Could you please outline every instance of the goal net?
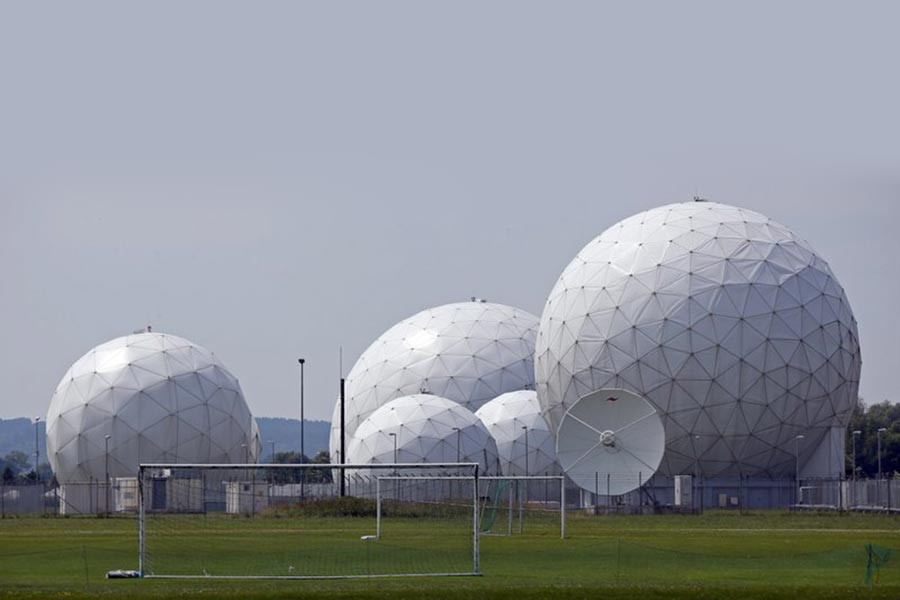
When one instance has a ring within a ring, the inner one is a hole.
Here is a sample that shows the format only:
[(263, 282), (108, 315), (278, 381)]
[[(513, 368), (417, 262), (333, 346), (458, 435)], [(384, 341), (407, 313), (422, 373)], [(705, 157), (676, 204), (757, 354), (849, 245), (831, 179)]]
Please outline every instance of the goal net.
[(526, 533), (530, 535), (554, 535), (564, 539), (566, 514), (565, 481), (564, 476), (551, 476), (491, 476), (479, 478), (479, 500), (480, 504), (479, 519), (479, 529), (482, 535), (504, 535), (508, 536)]
[(195, 577), (242, 578), (337, 578), (430, 575), (478, 575), (478, 468), (475, 463), (445, 464), (339, 465), (141, 465), (139, 479), (140, 576), (144, 577), (190, 578)]

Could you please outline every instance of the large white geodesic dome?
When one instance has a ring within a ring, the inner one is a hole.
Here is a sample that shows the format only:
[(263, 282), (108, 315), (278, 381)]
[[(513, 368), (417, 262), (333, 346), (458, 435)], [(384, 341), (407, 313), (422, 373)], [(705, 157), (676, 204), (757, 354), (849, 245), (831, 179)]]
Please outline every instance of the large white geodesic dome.
[(481, 474), (497, 474), (498, 460), (496, 444), (481, 421), (470, 411), (455, 401), (429, 394), (415, 394), (394, 399), (375, 411), (360, 424), (347, 451), (347, 464), (422, 463), (445, 463), (466, 462), (479, 463)]
[[(538, 323), (537, 317), (523, 310), (502, 304), (473, 300), (426, 309), (391, 327), (364, 351), (347, 376), (345, 386), (345, 444), (349, 444), (359, 424), (377, 409), (393, 399), (423, 391), (452, 400), (473, 411), (500, 394), (534, 387), (534, 345)], [(338, 399), (334, 409), (330, 442), (331, 456), (338, 460), (340, 447), (340, 407)]]
[(140, 463), (231, 463), (256, 462), (260, 447), (259, 432), (237, 380), (211, 352), (177, 336), (149, 332), (120, 337), (95, 347), (75, 362), (62, 378), (53, 396), (47, 415), (47, 452), (52, 469), (60, 483), (104, 480), (108, 445), (110, 477), (136, 476)]
[(496, 443), (499, 457), (501, 474), (511, 476), (534, 475), (559, 475), (560, 470), (556, 462), (555, 439), (542, 415), (536, 392), (532, 390), (522, 390), (503, 394), (483, 405), (474, 415), (481, 420)]
[(756, 212), (712, 202), (690, 202), (664, 206), (635, 215), (611, 227), (584, 247), (565, 269), (550, 294), (542, 316), (536, 350), (536, 376), (539, 401), (554, 431), (568, 407), (594, 390), (618, 387), (644, 396), (657, 408), (665, 424), (666, 448), (660, 472), (669, 475), (699, 472), (706, 476), (759, 475), (783, 476), (793, 474), (797, 447), (803, 463), (835, 429), (846, 425), (857, 397), (861, 361), (856, 322), (846, 296), (826, 262), (788, 228)]

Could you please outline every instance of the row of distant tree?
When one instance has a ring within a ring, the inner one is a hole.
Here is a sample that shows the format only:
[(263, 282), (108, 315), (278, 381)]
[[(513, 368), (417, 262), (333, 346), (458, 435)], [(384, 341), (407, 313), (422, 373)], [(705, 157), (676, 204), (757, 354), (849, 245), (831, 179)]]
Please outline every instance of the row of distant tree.
[[(21, 451), (12, 451), (0, 459), (0, 482), (7, 485), (34, 483), (37, 477), (31, 461), (32, 457)], [(321, 451), (311, 458), (302, 456), (297, 451), (277, 452), (272, 462), (282, 464), (302, 463), (319, 464), (329, 464), (329, 452)], [(331, 469), (308, 469), (306, 473), (305, 481), (309, 483), (323, 483), (332, 481)], [(289, 469), (275, 471), (276, 483), (298, 483), (302, 480), (299, 470)], [(40, 479), (45, 482), (53, 482), (53, 473), (48, 463), (42, 463), (39, 469)]]
[[(5, 484), (25, 483), (34, 482), (37, 477), (31, 459), (34, 457), (20, 451), (11, 451), (0, 459), (0, 481)], [(42, 463), (39, 468), (39, 473), (43, 481), (49, 481), (52, 476), (52, 472), (48, 463)]]
[[(883, 476), (889, 476), (894, 473), (900, 473), (900, 404), (893, 404), (886, 400), (880, 403), (867, 406), (861, 398), (854, 411), (847, 431), (846, 448), (846, 456), (847, 474), (852, 472), (855, 447), (855, 460), (857, 475), (861, 477), (875, 477), (878, 473), (878, 447), (879, 429), (885, 429), (880, 433), (881, 459), (881, 468)], [(855, 430), (860, 433), (854, 435)]]
[[(274, 481), (281, 484), (306, 482), (307, 483), (332, 483), (331, 469), (305, 469), (305, 479), (299, 469), (278, 468), (272, 474)], [(289, 451), (276, 453), (272, 462), (276, 464), (295, 464), (299, 463), (320, 464), (328, 464), (330, 460), (329, 452), (319, 451), (311, 460), (297, 452)]]

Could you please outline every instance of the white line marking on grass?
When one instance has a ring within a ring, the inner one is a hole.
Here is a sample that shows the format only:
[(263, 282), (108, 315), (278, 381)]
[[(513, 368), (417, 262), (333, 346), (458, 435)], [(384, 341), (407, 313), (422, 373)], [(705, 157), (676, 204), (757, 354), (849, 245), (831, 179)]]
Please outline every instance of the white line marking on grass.
[(900, 530), (896, 529), (855, 529), (833, 528), (616, 528), (612, 529), (605, 529), (600, 533), (618, 532), (622, 531), (635, 532), (650, 532), (654, 533), (671, 532), (737, 532), (746, 533), (759, 532), (763, 533), (782, 532), (788, 532), (792, 533), (803, 532), (828, 533), (887, 533), (900, 535)]

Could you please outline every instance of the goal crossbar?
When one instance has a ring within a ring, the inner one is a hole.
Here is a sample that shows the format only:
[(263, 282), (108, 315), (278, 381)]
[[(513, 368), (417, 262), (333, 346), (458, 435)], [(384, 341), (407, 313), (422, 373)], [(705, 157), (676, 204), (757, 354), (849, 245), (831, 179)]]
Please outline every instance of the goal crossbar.
[(472, 470), (476, 475), (480, 467), (479, 463), (465, 462), (455, 462), (451, 463), (376, 463), (372, 464), (316, 463), (214, 463), (207, 464), (201, 463), (142, 463), (139, 467), (140, 472), (149, 469), (168, 469), (245, 470), (263, 468), (318, 469), (359, 470), (389, 470), (412, 469), (418, 470), (439, 469), (463, 469)]

